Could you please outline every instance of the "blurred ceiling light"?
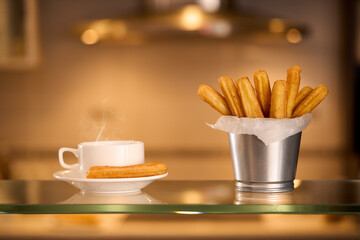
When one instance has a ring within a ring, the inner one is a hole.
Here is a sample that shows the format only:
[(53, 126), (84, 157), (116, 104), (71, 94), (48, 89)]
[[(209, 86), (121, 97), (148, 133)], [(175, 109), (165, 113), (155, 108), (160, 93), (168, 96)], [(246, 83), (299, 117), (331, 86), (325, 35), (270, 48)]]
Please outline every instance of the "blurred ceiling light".
[(232, 31), (232, 27), (229, 22), (224, 20), (221, 20), (214, 23), (213, 22), (212, 28), (212, 32), (211, 32), (214, 36), (218, 37), (223, 38), (230, 36)]
[(99, 40), (99, 36), (97, 32), (93, 29), (86, 29), (81, 35), (81, 40), (84, 44), (88, 45), (92, 45), (98, 42)]
[(94, 29), (98, 34), (100, 39), (110, 39), (114, 38), (115, 39), (119, 39), (123, 38), (126, 34), (127, 30), (126, 31), (126, 26), (124, 22), (120, 20), (116, 20), (105, 19), (101, 20), (97, 20), (91, 23), (89, 27), (90, 29)]
[(112, 26), (112, 37), (115, 39), (121, 39), (125, 37), (127, 33), (127, 29), (125, 23), (123, 21), (117, 20), (119, 21), (113, 21)]
[(204, 11), (213, 13), (219, 10), (221, 5), (221, 0), (197, 0), (197, 2)]
[(295, 28), (291, 28), (286, 34), (286, 38), (289, 43), (294, 43), (294, 44), (298, 43), (302, 41), (302, 36), (301, 32), (297, 29)]
[(203, 14), (202, 9), (195, 5), (189, 5), (185, 7), (184, 7), (181, 13), (180, 20), (181, 27), (186, 30), (191, 31), (197, 30), (200, 29), (203, 24), (204, 20), (203, 19)]
[(269, 31), (275, 33), (281, 33), (285, 31), (285, 25), (284, 21), (278, 18), (274, 18), (269, 21)]
[[(131, 45), (137, 45), (146, 43), (151, 41), (193, 39), (254, 39), (253, 36), (262, 35), (261, 39), (268, 39), (285, 42), (283, 36), (284, 34), (288, 42), (295, 43), (301, 42), (306, 34), (306, 27), (298, 25), (298, 28), (289, 27), (289, 23), (283, 19), (277, 18), (269, 18), (253, 15), (246, 15), (234, 12), (226, 2), (221, 0), (146, 0), (144, 4), (144, 11), (136, 15), (122, 18), (106, 19), (100, 19), (79, 23), (75, 30), (77, 34), (81, 35), (81, 41), (86, 44), (94, 44), (101, 41), (112, 44)], [(188, 4), (190, 2), (199, 4), (198, 5)], [(282, 33), (279, 39), (279, 34), (273, 33)]]
[(107, 19), (102, 19), (104, 20), (99, 20), (93, 21), (89, 27), (90, 28), (96, 31), (100, 36), (103, 35), (107, 34), (107, 33), (112, 30), (109, 29), (110, 23), (111, 21)]

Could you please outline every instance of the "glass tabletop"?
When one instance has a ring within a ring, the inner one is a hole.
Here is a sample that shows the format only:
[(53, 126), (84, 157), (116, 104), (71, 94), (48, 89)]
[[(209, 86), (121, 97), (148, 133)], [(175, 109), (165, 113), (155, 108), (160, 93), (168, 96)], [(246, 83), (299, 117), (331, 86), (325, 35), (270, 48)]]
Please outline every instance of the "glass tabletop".
[(20, 180), (0, 180), (0, 213), (30, 213), (34, 214), (79, 213), (137, 213), (176, 214), (251, 214), (274, 213), (309, 214), (360, 214), (360, 180), (295, 180), (295, 191), (280, 193), (253, 193), (236, 191), (234, 181), (178, 181), (158, 180), (146, 187), (141, 192), (129, 193), (123, 193), (99, 194), (82, 192), (65, 182), (56, 180), (43, 181), (39, 180), (30, 181)]

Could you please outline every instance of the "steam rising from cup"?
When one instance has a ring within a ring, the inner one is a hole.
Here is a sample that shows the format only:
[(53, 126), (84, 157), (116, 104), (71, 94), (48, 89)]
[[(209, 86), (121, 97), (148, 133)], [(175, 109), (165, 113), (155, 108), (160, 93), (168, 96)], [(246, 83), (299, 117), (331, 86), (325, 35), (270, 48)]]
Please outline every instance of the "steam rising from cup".
[(106, 126), (107, 119), (108, 115), (106, 111), (105, 110), (105, 105), (108, 101), (108, 99), (104, 99), (103, 101), (102, 99), (102, 110), (103, 108), (102, 119), (100, 129), (100, 131), (98, 135), (97, 136), (96, 141), (99, 141), (101, 136), (103, 133)]
[(80, 134), (79, 139), (80, 142), (93, 141), (101, 141), (116, 140), (121, 139), (120, 132), (122, 131), (121, 126), (124, 126), (125, 119), (121, 112), (113, 109), (109, 106), (110, 100), (107, 98), (101, 100), (99, 105), (95, 108), (91, 108), (84, 112), (82, 121), (80, 123), (79, 130)]

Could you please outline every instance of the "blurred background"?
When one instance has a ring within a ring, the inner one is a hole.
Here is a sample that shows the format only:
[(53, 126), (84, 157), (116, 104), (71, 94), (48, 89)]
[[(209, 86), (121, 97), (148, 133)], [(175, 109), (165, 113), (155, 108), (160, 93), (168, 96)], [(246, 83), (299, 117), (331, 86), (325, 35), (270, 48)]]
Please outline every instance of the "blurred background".
[[(302, 66), (301, 85), (315, 87), (321, 83), (326, 84), (330, 92), (326, 99), (313, 113), (313, 121), (303, 133), (297, 175), (298, 179), (358, 179), (359, 127), (359, 95), (360, 31), (360, 1), (320, 0), (272, 0), (139, 0), (135, 1), (115, 0), (0, 0), (0, 179), (53, 179), (52, 174), (61, 168), (56, 157), (59, 147), (76, 147), (80, 142), (101, 140), (128, 139), (144, 141), (146, 161), (160, 160), (170, 165), (167, 180), (232, 180), (233, 176), (227, 134), (210, 128), (205, 123), (215, 123), (220, 115), (197, 96), (197, 87), (204, 82), (219, 90), (217, 79), (225, 74), (235, 79), (246, 75), (252, 80), (253, 73), (260, 69), (266, 70), (272, 83), (276, 80), (285, 79), (287, 68), (296, 64)], [(288, 226), (289, 234), (298, 233), (302, 229), (334, 234), (331, 229), (343, 230), (339, 238), (358, 236), (358, 222), (350, 216), (335, 217), (315, 216), (316, 224), (305, 224), (303, 216), (275, 216), (267, 215), (203, 219), (172, 219), (174, 225), (192, 220), (212, 222), (203, 229), (213, 229), (211, 225), (225, 220), (233, 224), (247, 224), (248, 229), (257, 229), (260, 224), (267, 224), (282, 217), (283, 222), (290, 220), (297, 223), (294, 229)], [(78, 217), (74, 219), (62, 217), (56, 220), (84, 224), (96, 224), (91, 219)], [(15, 223), (30, 223), (29, 217), (11, 217)], [(137, 221), (156, 222), (148, 216)], [(216, 228), (220, 237), (226, 231)], [(167, 217), (156, 221), (171, 222)], [(68, 154), (69, 163), (76, 158)]]

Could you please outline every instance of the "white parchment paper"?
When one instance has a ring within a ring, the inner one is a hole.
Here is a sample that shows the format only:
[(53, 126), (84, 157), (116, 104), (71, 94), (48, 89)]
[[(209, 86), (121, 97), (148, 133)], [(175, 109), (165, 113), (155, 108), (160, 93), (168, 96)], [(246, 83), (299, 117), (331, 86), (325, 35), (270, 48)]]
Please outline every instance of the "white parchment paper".
[(223, 116), (219, 118), (215, 124), (206, 124), (214, 129), (224, 131), (229, 133), (242, 134), (248, 134), (255, 135), (267, 145), (274, 142), (282, 140), (286, 138), (302, 131), (309, 125), (312, 119), (312, 114), (308, 113), (300, 117), (294, 118), (279, 119), (267, 118), (240, 118), (233, 116)]

